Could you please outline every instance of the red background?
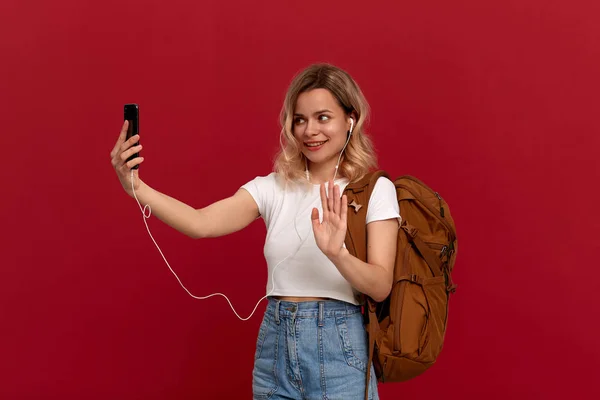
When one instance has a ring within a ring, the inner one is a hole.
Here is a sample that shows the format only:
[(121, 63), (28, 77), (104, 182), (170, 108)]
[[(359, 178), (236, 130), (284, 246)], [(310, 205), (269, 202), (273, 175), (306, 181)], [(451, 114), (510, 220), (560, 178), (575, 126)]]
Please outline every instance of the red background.
[[(4, 0), (0, 6), (0, 128), (1, 162), (0, 399), (135, 399), (250, 398), (254, 346), (264, 304), (248, 323), (237, 320), (222, 297), (194, 301), (177, 283), (148, 236), (137, 204), (122, 192), (108, 157), (122, 122), (123, 103), (140, 103), (143, 155), (142, 177), (153, 187), (198, 208), (229, 195), (255, 176), (268, 174), (278, 142), (277, 118), (287, 85), (296, 72), (313, 62), (328, 61), (348, 70), (361, 86), (373, 109), (370, 130), (378, 150), (381, 166), (393, 175), (414, 174), (439, 191), (449, 203), (457, 225), (460, 244), (455, 274), (458, 290), (452, 300), (446, 345), (437, 365), (421, 377), (406, 383), (380, 385), (381, 398), (525, 399), (599, 398), (596, 380), (600, 371), (598, 273), (599, 231), (598, 183), (600, 34), (600, 2), (538, 0), (381, 2), (259, 1), (146, 1)], [(151, 217), (148, 224), (165, 255), (186, 286), (197, 296), (223, 291), (245, 317), (265, 291), (266, 267), (262, 254), (265, 225), (259, 220), (246, 230), (224, 238), (193, 241)]]

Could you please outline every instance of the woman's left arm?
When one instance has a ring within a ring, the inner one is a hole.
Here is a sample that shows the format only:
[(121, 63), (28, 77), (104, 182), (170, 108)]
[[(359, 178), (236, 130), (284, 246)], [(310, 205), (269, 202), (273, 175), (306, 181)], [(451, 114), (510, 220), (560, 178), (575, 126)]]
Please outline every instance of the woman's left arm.
[(354, 288), (370, 297), (376, 301), (383, 301), (390, 293), (393, 280), (393, 272), (396, 255), (396, 250), (398, 230), (398, 219), (390, 219), (372, 222), (367, 225), (367, 263), (350, 254), (348, 250), (343, 247), (347, 228), (347, 199), (344, 195), (340, 200), (340, 189), (330, 181), (328, 192), (333, 195), (328, 196), (323, 183), (321, 187), (321, 198), (323, 209), (323, 221), (319, 221), (318, 209), (314, 208), (311, 215), (316, 244), (321, 250), (334, 264), (343, 276)]
[(394, 264), (395, 263), (398, 231), (398, 222), (396, 218), (372, 222), (367, 225), (367, 263), (350, 254), (346, 248), (342, 248), (338, 254), (328, 257), (336, 266), (344, 278), (355, 288), (378, 302), (385, 300), (392, 289)]

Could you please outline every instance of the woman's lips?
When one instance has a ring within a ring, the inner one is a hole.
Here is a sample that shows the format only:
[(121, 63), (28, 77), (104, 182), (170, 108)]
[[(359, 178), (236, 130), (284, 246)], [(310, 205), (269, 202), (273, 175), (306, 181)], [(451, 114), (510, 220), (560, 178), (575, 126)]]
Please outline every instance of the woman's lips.
[(323, 146), (328, 140), (324, 140), (326, 141), (314, 142), (305, 142), (305, 145), (308, 150), (312, 151), (316, 151), (322, 148)]

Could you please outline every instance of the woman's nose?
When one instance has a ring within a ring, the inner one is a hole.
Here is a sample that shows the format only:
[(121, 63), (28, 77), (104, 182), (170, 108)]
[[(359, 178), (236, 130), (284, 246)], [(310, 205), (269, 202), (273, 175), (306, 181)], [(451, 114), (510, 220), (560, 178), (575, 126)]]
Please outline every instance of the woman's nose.
[(318, 134), (318, 126), (316, 122), (317, 121), (314, 121), (308, 120), (305, 125), (305, 135), (309, 136), (313, 136), (317, 134)]

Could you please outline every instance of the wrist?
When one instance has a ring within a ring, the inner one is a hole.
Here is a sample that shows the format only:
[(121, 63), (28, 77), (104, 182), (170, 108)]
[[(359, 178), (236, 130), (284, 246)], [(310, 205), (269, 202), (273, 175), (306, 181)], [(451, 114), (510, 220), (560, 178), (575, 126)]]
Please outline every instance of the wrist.
[(347, 249), (348, 248), (342, 247), (336, 255), (331, 255), (327, 257), (337, 266), (343, 263), (345, 259), (349, 257), (351, 255)]
[[(133, 189), (130, 185), (128, 188), (127, 193), (130, 197), (134, 198), (137, 196), (138, 199), (142, 198), (146, 196), (150, 189), (151, 188), (142, 181), (138, 177), (138, 181), (137, 188)], [(134, 194), (134, 189), (135, 191), (135, 197)]]

